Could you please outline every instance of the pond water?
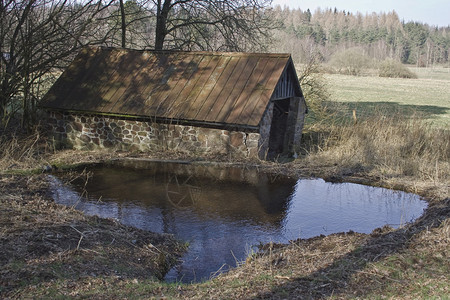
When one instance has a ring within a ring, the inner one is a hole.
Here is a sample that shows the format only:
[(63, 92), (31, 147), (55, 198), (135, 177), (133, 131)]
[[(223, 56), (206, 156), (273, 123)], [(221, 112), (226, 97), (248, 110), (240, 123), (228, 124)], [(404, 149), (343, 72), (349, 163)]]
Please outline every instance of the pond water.
[(205, 280), (236, 265), (254, 251), (258, 245), (270, 242), (285, 242), (299, 238), (305, 238), (352, 230), (356, 232), (369, 233), (374, 229), (386, 225), (398, 227), (420, 216), (427, 205), (418, 195), (392, 190), (349, 183), (328, 183), (321, 179), (295, 179), (262, 172), (255, 168), (221, 167), (206, 165), (123, 160), (110, 165), (93, 166), (89, 168), (89, 180), (82, 176), (70, 185), (63, 185), (60, 179), (52, 177), (54, 198), (56, 202), (77, 208), (88, 214), (117, 219), (124, 224), (155, 232), (174, 234), (177, 238), (189, 242), (189, 248), (180, 265), (172, 269), (166, 276), (167, 281), (181, 281), (186, 283)]

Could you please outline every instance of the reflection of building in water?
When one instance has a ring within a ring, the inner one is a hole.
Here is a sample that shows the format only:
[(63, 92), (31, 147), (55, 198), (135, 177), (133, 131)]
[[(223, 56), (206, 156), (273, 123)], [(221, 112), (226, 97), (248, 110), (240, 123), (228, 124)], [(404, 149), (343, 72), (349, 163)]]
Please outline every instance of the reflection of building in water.
[[(217, 166), (192, 164), (172, 164), (152, 162), (140, 162), (136, 164), (132, 161), (124, 161), (116, 162), (121, 167), (111, 168), (98, 168), (93, 170), (94, 175), (89, 181), (86, 188), (91, 198), (113, 199), (119, 203), (133, 203), (144, 206), (158, 208), (163, 213), (176, 209), (193, 210), (201, 216), (215, 215), (233, 220), (240, 219), (257, 223), (267, 223), (278, 226), (283, 218), (290, 196), (294, 190), (295, 180), (260, 172), (256, 169), (234, 167), (218, 168)], [(79, 182), (80, 187), (84, 186), (84, 182)]]

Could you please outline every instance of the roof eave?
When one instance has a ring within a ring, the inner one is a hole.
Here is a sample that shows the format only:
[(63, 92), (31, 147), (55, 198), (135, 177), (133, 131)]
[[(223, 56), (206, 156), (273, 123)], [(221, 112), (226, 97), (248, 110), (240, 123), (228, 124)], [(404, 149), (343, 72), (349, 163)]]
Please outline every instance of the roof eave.
[(259, 132), (259, 125), (237, 124), (230, 123), (212, 122), (196, 120), (177, 119), (173, 119), (161, 117), (153, 116), (133, 115), (129, 115), (112, 113), (108, 113), (88, 111), (74, 110), (63, 109), (51, 107), (39, 106), (39, 108), (49, 111), (57, 111), (63, 113), (68, 113), (90, 115), (96, 115), (126, 119), (134, 120), (147, 121), (158, 123), (189, 126), (204, 127), (208, 128), (228, 130), (232, 131), (255, 132)]

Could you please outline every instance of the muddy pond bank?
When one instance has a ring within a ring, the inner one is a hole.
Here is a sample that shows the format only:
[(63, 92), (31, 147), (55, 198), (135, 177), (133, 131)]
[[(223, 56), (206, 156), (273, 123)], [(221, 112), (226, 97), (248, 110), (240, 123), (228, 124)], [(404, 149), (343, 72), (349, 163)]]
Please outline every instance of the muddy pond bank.
[(93, 216), (88, 216), (72, 208), (56, 204), (50, 194), (47, 174), (39, 175), (0, 175), (0, 222), (1, 226), (0, 247), (0, 295), (7, 298), (14, 297), (18, 289), (32, 290), (37, 285), (45, 285), (55, 281), (60, 281), (69, 286), (84, 278), (111, 277), (119, 279), (161, 279), (173, 265), (177, 263), (180, 256), (185, 250), (185, 245), (179, 242), (171, 235), (158, 234), (125, 226), (111, 219), (104, 219)]

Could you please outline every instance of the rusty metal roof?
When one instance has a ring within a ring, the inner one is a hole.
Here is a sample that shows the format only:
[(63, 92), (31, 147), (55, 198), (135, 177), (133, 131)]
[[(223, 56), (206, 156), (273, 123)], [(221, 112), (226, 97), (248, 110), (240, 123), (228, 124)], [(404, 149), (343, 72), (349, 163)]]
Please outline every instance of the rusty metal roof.
[(203, 52), (140, 51), (134, 50), (90, 47), (82, 50), (45, 96), (40, 105), (45, 108), (95, 113), (181, 120), (212, 123), (254, 126), (258, 125), (274, 91), (280, 77), (288, 64), (292, 62), (289, 54), (265, 54), (249, 53)]

